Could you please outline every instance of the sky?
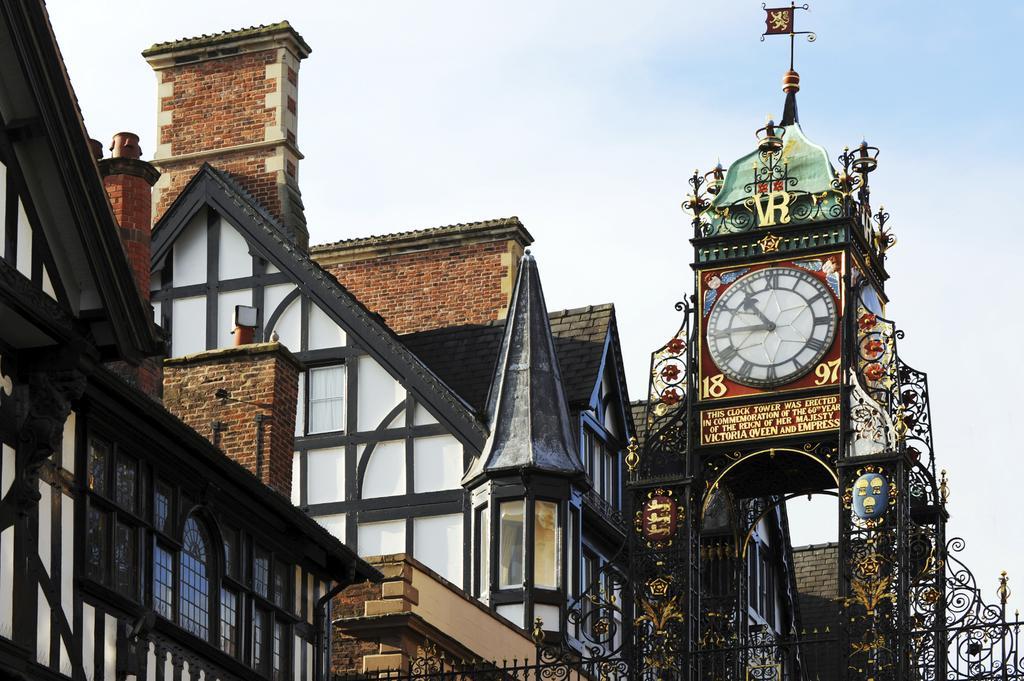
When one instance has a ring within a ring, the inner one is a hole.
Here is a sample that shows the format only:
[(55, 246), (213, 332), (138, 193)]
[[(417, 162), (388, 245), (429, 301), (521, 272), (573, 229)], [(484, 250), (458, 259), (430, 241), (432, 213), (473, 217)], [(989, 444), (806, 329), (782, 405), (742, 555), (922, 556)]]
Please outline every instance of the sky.
[[(786, 38), (759, 40), (764, 24), (760, 2), (749, 0), (624, 2), (592, 0), (310, 2), (228, 1), (48, 0), (51, 18), (91, 136), (106, 143), (118, 130), (137, 132), (147, 159), (156, 146), (156, 79), (139, 52), (155, 42), (288, 19), (314, 49), (300, 69), (298, 144), (305, 156), (299, 174), (312, 243), (516, 215), (532, 234), (549, 309), (615, 302), (632, 399), (644, 396), (649, 353), (673, 335), (681, 320), (671, 305), (692, 292), (690, 222), (680, 208), (691, 172), (747, 154), (767, 114), (782, 115), (781, 77), (789, 64)], [(797, 42), (796, 66), (803, 80), (798, 104), (804, 133), (835, 155), (864, 138), (881, 149), (871, 198), (888, 209), (899, 244), (889, 253), (888, 316), (907, 332), (899, 353), (911, 366), (928, 372), (937, 458), (950, 477), (949, 535), (967, 538), (966, 560), (990, 598), (1004, 568), (1024, 600), (1023, 512), (1017, 503), (1024, 466), (1016, 422), (1024, 365), (1024, 311), (1018, 275), (1024, 236), (1024, 212), (1017, 208), (1024, 81), (1018, 49), (1024, 2), (957, 3), (819, 0), (797, 17), (797, 28), (816, 32), (815, 43)], [(794, 544), (835, 540), (835, 499), (791, 505)]]

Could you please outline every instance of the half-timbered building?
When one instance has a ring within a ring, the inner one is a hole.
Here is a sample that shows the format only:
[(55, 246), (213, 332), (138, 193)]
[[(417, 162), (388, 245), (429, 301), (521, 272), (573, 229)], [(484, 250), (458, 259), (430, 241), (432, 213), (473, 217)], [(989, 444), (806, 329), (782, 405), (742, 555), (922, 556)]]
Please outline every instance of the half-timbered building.
[[(130, 152), (101, 164), (111, 201), (90, 145), (42, 3), (37, 0), (3, 0), (0, 9), (0, 289), (0, 678), (169, 681), (256, 678), (303, 681), (324, 678), (329, 645), (328, 608), (331, 595), (350, 583), (378, 579), (380, 574), (290, 502), (288, 489), (272, 489), (245, 467), (241, 447), (231, 458), (168, 411), (142, 388), (153, 387), (141, 376), (148, 359), (163, 352), (164, 339), (147, 306), (148, 286), (139, 291), (128, 259), (137, 252), (127, 204), (149, 203), (148, 188), (157, 171)], [(297, 373), (301, 365), (279, 344), (263, 344), (248, 352), (276, 357), (275, 371)], [(281, 449), (290, 460), (291, 446), (268, 430), (268, 458)], [(124, 178), (138, 178), (146, 190), (140, 195), (120, 192), (132, 182)], [(224, 404), (245, 396), (241, 390), (223, 397)], [(267, 410), (252, 404), (251, 421)]]

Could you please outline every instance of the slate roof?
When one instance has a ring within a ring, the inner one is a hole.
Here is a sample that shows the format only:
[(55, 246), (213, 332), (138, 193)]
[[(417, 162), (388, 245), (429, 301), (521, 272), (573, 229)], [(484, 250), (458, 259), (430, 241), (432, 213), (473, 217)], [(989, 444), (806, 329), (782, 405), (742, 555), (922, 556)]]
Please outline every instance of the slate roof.
[(832, 543), (794, 547), (792, 552), (801, 618), (801, 628), (810, 632), (817, 628), (819, 632), (826, 626), (832, 627), (833, 632), (840, 619), (839, 605), (837, 600), (839, 593), (837, 578), (838, 544)]
[(387, 234), (345, 239), (311, 246), (309, 251), (313, 254), (340, 249), (345, 249), (369, 246), (384, 246), (398, 244), (403, 242), (434, 238), (441, 238), (470, 235), (479, 232), (503, 228), (519, 233), (526, 246), (533, 242), (533, 238), (522, 224), (518, 217), (507, 217), (474, 222), (394, 232)]
[(201, 206), (210, 205), (253, 227), (251, 234), (282, 270), (292, 272), (301, 282), (304, 293), (324, 306), (328, 313), (336, 315), (350, 328), (362, 330), (360, 341), (378, 361), (404, 377), (419, 400), (440, 409), (440, 418), (476, 446), (481, 446), (486, 438), (483, 424), (477, 419), (468, 405), (426, 365), (403, 345), (394, 333), (377, 314), (370, 311), (340, 283), (289, 240), (282, 225), (228, 174), (205, 163), (160, 220), (154, 229), (152, 259), (154, 266), (167, 256), (176, 233)]
[(299, 33), (285, 20), (274, 24), (260, 25), (239, 29), (230, 30), (158, 43), (154, 44), (142, 52), (143, 57), (148, 57), (168, 52), (197, 47), (213, 45), (282, 32), (290, 32), (307, 53), (312, 51)]
[[(447, 384), (479, 413), (483, 413), (505, 325), (503, 320), (483, 325), (462, 325), (403, 335), (399, 339)], [(567, 399), (571, 407), (578, 408), (588, 403), (600, 369), (605, 339), (614, 317), (614, 307), (611, 303), (551, 312), (549, 318)]]
[(520, 470), (527, 468), (562, 475), (582, 475), (584, 471), (577, 450), (555, 346), (535, 258), (527, 250), (520, 261), (516, 282), (487, 400), (486, 413), (490, 434), (479, 457), (475, 459), (464, 479), (469, 482), (481, 474)]

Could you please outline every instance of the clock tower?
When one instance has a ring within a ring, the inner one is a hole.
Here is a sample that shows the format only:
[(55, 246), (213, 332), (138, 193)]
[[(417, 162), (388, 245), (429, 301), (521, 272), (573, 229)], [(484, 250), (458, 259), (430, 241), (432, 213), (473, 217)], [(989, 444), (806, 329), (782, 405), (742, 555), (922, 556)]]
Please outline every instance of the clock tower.
[[(684, 314), (681, 329), (652, 356), (644, 447), (634, 446), (626, 460), (631, 473), (636, 529), (631, 550), (636, 610), (645, 613), (634, 632), (634, 649), (656, 678), (798, 678), (903, 679), (922, 674), (913, 661), (929, 650), (933, 664), (943, 646), (942, 634), (932, 628), (943, 596), (944, 504), (932, 457), (926, 377), (901, 361), (895, 345), (901, 334), (885, 317), (886, 254), (895, 243), (884, 208), (872, 205), (870, 179), (878, 164), (878, 149), (863, 141), (833, 158), (802, 131), (795, 102), (801, 79), (792, 68), (784, 75), (784, 114), (756, 130), (753, 151), (724, 167), (693, 175), (684, 208), (693, 215), (694, 296), (675, 307)], [(804, 495), (826, 495), (835, 501), (839, 542), (836, 572), (841, 598), (835, 606), (837, 627), (810, 635), (800, 630), (799, 615), (754, 607), (767, 578), (756, 551), (787, 552), (785, 529), (785, 501)], [(792, 7), (769, 11), (769, 32), (794, 36)]]

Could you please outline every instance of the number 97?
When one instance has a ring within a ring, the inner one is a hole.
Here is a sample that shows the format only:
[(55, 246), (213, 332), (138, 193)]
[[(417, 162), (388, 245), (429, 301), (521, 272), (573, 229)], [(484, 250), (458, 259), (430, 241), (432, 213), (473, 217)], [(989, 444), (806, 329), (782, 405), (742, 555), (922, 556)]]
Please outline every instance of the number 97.
[(830, 361), (824, 362), (817, 365), (814, 372), (816, 377), (814, 384), (818, 386), (837, 382), (839, 377), (840, 360), (836, 359)]

